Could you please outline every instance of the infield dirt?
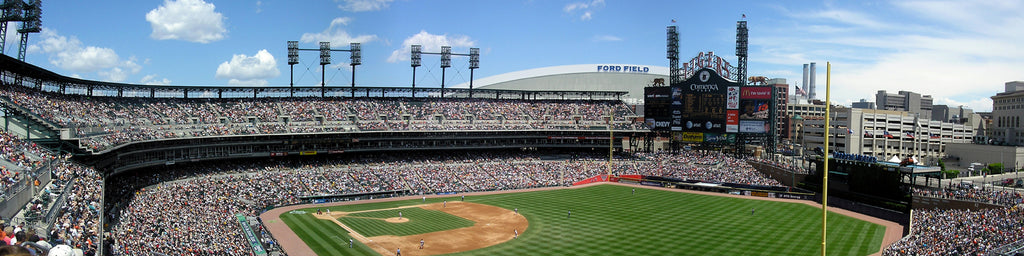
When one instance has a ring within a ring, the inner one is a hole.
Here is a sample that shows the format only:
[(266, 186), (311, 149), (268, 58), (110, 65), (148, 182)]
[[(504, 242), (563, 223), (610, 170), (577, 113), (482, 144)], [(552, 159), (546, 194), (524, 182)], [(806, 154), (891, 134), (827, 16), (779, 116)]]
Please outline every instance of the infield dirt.
[[(356, 239), (383, 255), (393, 255), (398, 248), (402, 248), (402, 255), (432, 255), (452, 253), (478, 249), (502, 243), (514, 239), (515, 231), (522, 233), (528, 228), (528, 222), (525, 217), (506, 209), (494, 206), (473, 203), (456, 201), (450, 202), (445, 206), (441, 203), (399, 207), (403, 208), (416, 207), (428, 210), (437, 210), (476, 222), (473, 226), (455, 229), (408, 236), (383, 236), (365, 237), (357, 234), (350, 228), (341, 223), (338, 219), (355, 212), (342, 212), (336, 211), (329, 214), (313, 215), (318, 218), (330, 220), (346, 229)], [(416, 220), (394, 218), (381, 219), (391, 223), (402, 223)], [(424, 248), (419, 248), (421, 238), (424, 242)], [(388, 210), (386, 209), (377, 209), (371, 211)]]

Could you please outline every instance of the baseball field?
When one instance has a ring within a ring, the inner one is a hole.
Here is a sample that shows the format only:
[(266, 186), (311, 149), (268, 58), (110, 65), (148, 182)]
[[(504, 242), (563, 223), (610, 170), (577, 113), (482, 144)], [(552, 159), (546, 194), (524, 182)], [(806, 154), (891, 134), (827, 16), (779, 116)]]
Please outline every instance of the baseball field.
[[(821, 255), (821, 209), (804, 203), (765, 200), (619, 185), (603, 184), (573, 188), (466, 196), (463, 203), (460, 196), (419, 198), (402, 200), (335, 205), (309, 205), (305, 208), (291, 208), (286, 211), (271, 211), (262, 216), (267, 227), (284, 245), (296, 235), (316, 255), (394, 255), (400, 247), (402, 255), (430, 255), (443, 254), (466, 255)], [(869, 255), (879, 253), (886, 231), (885, 226), (830, 211), (828, 218), (828, 255)], [(283, 246), (288, 254), (303, 253), (289, 250), (291, 246)], [(279, 222), (283, 222), (294, 236), (288, 233)]]

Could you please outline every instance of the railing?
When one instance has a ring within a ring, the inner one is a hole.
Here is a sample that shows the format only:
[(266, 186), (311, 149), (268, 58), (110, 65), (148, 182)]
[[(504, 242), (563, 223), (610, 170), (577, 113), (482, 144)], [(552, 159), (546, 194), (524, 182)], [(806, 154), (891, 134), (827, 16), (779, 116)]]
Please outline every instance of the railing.
[(64, 185), (63, 189), (60, 196), (56, 199), (48, 211), (45, 217), (45, 225), (48, 227), (52, 227), (54, 223), (55, 219), (60, 211), (67, 202), (67, 196), (70, 192), (71, 188), (77, 185), (79, 178), (76, 176), (71, 179), (71, 181)]
[(1020, 255), (1024, 254), (1024, 240), (1020, 240), (1015, 242), (999, 247), (990, 251), (987, 255), (992, 256), (1013, 256)]

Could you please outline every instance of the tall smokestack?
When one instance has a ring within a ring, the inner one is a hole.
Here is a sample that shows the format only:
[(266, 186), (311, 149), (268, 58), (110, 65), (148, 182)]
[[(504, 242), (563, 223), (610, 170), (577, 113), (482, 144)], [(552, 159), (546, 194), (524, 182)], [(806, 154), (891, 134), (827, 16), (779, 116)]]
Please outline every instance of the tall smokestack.
[[(802, 88), (805, 93), (810, 91), (809, 90), (809, 81), (808, 83), (809, 77), (809, 65), (807, 64), (803, 64)], [(809, 94), (805, 94), (804, 97), (809, 99)]]
[(815, 85), (815, 63), (811, 61), (809, 69), (809, 77), (810, 81), (809, 82), (810, 84), (808, 92), (809, 96), (810, 99), (814, 99), (816, 98)]

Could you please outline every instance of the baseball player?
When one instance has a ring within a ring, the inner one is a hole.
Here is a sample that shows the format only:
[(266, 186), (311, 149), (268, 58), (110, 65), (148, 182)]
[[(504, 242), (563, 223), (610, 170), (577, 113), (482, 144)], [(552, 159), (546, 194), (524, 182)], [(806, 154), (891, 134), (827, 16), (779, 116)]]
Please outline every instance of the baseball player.
[(568, 210), (567, 218), (570, 218), (571, 216), (571, 210)]
[(443, 203), (443, 208), (446, 208), (446, 202), (448, 201), (444, 200)]
[(350, 248), (353, 248), (353, 240), (351, 237), (349, 240), (350, 244)]
[(751, 215), (754, 215), (755, 211), (755, 210), (753, 207), (751, 210)]
[(632, 195), (635, 195), (635, 188), (633, 188), (632, 191)]
[(514, 209), (515, 214), (518, 214), (518, 208), (517, 207), (515, 208)]
[(400, 248), (397, 248), (396, 252), (396, 256), (401, 256), (401, 252)]
[(425, 243), (423, 239), (422, 240), (421, 238), (420, 243), (419, 249), (423, 249), (424, 247), (424, 243)]
[(399, 218), (400, 219), (402, 219), (402, 212), (400, 211), (398, 212)]
[(516, 229), (514, 229), (514, 239), (517, 239), (518, 235), (518, 230)]

